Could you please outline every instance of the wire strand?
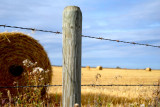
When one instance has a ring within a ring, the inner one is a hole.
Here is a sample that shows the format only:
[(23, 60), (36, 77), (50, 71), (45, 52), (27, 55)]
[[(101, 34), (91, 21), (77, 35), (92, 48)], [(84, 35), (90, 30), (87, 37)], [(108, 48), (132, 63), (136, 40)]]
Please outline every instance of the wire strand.
[[(80, 86), (90, 86), (94, 87), (105, 86), (141, 86), (139, 87), (144, 86), (160, 86), (160, 85), (146, 84), (141, 84), (139, 85), (135, 84), (131, 85), (124, 84), (126, 85), (114, 84), (103, 85), (89, 84), (85, 84)], [(37, 86), (0, 86), (0, 88), (25, 88), (38, 87), (36, 88), (41, 87), (51, 87), (60, 86), (64, 86), (62, 85), (39, 85)]]
[[(134, 42), (129, 42), (120, 40), (106, 39), (108, 38), (98, 37), (88, 36), (82, 35), (82, 37), (91, 38), (92, 39), (96, 39), (110, 41), (121, 43), (125, 43), (135, 45), (140, 45), (152, 47), (160, 48), (160, 46), (153, 45), (147, 44), (138, 43)], [(32, 28), (28, 28), (15, 26), (1, 25), (0, 26), (0, 27), (4, 27), (5, 29), (5, 27), (14, 28), (24, 29), (34, 31), (46, 32), (58, 34), (62, 34), (62, 32), (57, 31), (53, 31), (43, 30)]]

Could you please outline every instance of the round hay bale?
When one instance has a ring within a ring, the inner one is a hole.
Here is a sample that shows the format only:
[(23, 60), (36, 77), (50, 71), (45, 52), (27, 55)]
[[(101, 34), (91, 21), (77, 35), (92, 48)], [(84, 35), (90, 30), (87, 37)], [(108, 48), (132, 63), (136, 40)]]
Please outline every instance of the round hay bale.
[(102, 70), (103, 69), (102, 66), (97, 66), (96, 69), (98, 70)]
[[(44, 80), (44, 85), (50, 83), (52, 74), (51, 65), (48, 57), (47, 54), (44, 49), (38, 42), (38, 41), (27, 35), (22, 33), (14, 32), (8, 33), (10, 32), (3, 32), (5, 33), (0, 33), (0, 82), (0, 86), (15, 86), (14, 82), (17, 82), (19, 86), (25, 86), (29, 84), (26, 84), (27, 78), (27, 77), (23, 75), (26, 74), (27, 70), (24, 66), (22, 62), (27, 59), (28, 60), (34, 63), (35, 62), (37, 62), (36, 66), (44, 69), (45, 71), (48, 70), (47, 75), (45, 75)], [(4, 97), (8, 94), (6, 94), (6, 89), (9, 90), (10, 90), (11, 95), (13, 96), (17, 95), (17, 90), (16, 88), (0, 88), (0, 92), (2, 92)], [(23, 89), (24, 88), (19, 88), (18, 90), (20, 93)]]
[(146, 71), (151, 71), (151, 68), (146, 68)]
[(90, 66), (86, 66), (86, 69), (89, 70), (90, 70)]

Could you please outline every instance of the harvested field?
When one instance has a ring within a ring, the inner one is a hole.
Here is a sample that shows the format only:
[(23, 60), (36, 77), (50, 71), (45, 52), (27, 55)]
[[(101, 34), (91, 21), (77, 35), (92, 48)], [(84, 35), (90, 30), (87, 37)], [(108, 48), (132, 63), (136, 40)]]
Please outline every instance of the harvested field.
[[(122, 106), (122, 107), (127, 104), (132, 105), (136, 105), (145, 104), (149, 105), (153, 103), (154, 96), (153, 93), (157, 88), (158, 87), (150, 86), (115, 86), (99, 87), (85, 86), (87, 87), (82, 87), (82, 106), (92, 105), (96, 106), (97, 105), (105, 106), (109, 104), (110, 106), (117, 105)], [(98, 85), (113, 84), (120, 84), (124, 85), (126, 84), (130, 85), (137, 84), (157, 84), (158, 80), (159, 78), (160, 80), (160, 70), (152, 70), (152, 72), (148, 72), (145, 70), (117, 69), (113, 69), (103, 68), (103, 70), (98, 70), (95, 68), (90, 68), (90, 71), (86, 68), (82, 68), (82, 84), (94, 84)], [(54, 77), (51, 84), (53, 84), (57, 85), (62, 84), (62, 67), (52, 67), (54, 72), (53, 75)], [(57, 96), (59, 100), (58, 102), (60, 102), (61, 97), (62, 93), (62, 87), (51, 87), (49, 91), (52, 94)], [(101, 76), (96, 76), (99, 75)]]

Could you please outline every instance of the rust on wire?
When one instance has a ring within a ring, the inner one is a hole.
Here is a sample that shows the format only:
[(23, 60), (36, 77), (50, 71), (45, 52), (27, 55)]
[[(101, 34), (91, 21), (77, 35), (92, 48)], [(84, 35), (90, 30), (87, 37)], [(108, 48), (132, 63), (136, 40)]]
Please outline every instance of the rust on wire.
[[(149, 44), (145, 44), (133, 42), (129, 42), (117, 40), (107, 39), (109, 38), (98, 37), (88, 36), (82, 35), (82, 37), (85, 37), (93, 39), (105, 40), (110, 41), (118, 42), (130, 44), (136, 45), (140, 45), (152, 47), (160, 48), (160, 46), (151, 45)], [(22, 27), (12, 26), (4, 25), (0, 25), (0, 27), (2, 27), (6, 28), (7, 27), (12, 28), (16, 28), (30, 30), (34, 32), (36, 31), (45, 32), (53, 33), (58, 34), (62, 34), (62, 32), (56, 31), (57, 32), (45, 30), (41, 30), (33, 28), (28, 28)]]

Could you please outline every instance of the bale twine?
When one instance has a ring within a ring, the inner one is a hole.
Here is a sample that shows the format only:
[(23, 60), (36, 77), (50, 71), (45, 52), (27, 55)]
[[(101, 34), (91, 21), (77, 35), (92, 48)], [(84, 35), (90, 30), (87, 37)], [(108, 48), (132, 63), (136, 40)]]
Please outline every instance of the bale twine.
[(102, 70), (103, 69), (102, 66), (97, 66), (96, 69), (98, 70)]
[[(27, 59), (31, 61), (32, 62), (37, 62), (37, 65), (35, 66), (43, 68), (45, 70), (50, 70), (44, 78), (44, 85), (47, 84), (49, 84), (51, 80), (52, 71), (51, 70), (51, 65), (48, 57), (47, 54), (44, 49), (38, 42), (38, 41), (27, 35), (21, 33), (15, 32), (10, 33), (8, 32), (3, 32), (5, 33), (0, 33), (0, 86), (15, 86), (13, 82), (17, 82), (19, 86), (25, 86), (27, 85), (25, 81), (26, 79), (23, 74), (25, 74), (26, 70), (22, 62)], [(17, 94), (17, 89), (15, 88), (7, 88), (8, 91), (9, 89), (12, 96), (18, 95)], [(6, 88), (0, 88), (0, 92), (2, 92), (4, 97), (5, 97), (6, 93)], [(22, 91), (23, 89), (24, 88), (19, 88), (18, 91)]]
[(151, 68), (146, 68), (146, 71), (151, 71)]
[(90, 70), (90, 66), (86, 66), (86, 69), (89, 70)]

